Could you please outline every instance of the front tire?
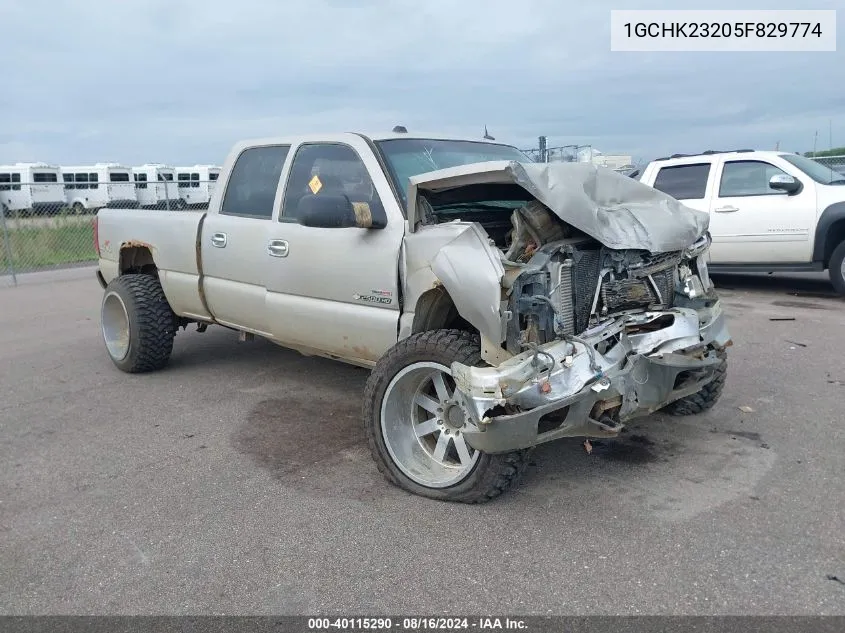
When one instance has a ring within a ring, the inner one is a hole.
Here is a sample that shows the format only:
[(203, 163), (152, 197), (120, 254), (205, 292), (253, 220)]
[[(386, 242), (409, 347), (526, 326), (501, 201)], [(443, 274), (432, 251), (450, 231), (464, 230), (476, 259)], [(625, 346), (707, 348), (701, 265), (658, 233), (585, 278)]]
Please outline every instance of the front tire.
[(724, 350), (718, 353), (722, 360), (716, 369), (716, 376), (699, 391), (669, 404), (662, 410), (672, 415), (680, 416), (700, 414), (712, 408), (720, 398), (725, 385), (727, 374), (727, 355)]
[(101, 331), (108, 354), (114, 364), (121, 370), (128, 373), (139, 373), (159, 370), (166, 365), (170, 357), (177, 328), (177, 320), (165, 296), (157, 277), (145, 274), (127, 274), (112, 280), (105, 289), (101, 310)]
[(837, 293), (841, 296), (845, 296), (845, 241), (842, 241), (834, 250), (832, 254), (828, 265), (830, 281)]
[(372, 456), (378, 468), (388, 481), (414, 494), (438, 500), (468, 503), (487, 502), (517, 483), (528, 463), (530, 449), (492, 455), (474, 450), (464, 440), (460, 430), (466, 422), (466, 413), (454, 396), (454, 386), (449, 369), (452, 361), (482, 367), (480, 340), (477, 334), (456, 330), (435, 330), (412, 335), (393, 346), (378, 362), (369, 377), (365, 387), (363, 414), (364, 428)]

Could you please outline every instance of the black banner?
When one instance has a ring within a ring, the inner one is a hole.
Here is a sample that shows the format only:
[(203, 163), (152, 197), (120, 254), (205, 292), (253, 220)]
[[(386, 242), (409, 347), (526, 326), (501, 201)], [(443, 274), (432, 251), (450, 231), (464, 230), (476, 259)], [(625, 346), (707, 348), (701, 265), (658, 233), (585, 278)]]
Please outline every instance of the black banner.
[(845, 616), (776, 616), (585, 616), (581, 617), (501, 616), (262, 616), (249, 617), (214, 616), (0, 616), (0, 633), (262, 633), (373, 632), (416, 631), (423, 632), (446, 631), (514, 631), (546, 633), (840, 633), (845, 632)]

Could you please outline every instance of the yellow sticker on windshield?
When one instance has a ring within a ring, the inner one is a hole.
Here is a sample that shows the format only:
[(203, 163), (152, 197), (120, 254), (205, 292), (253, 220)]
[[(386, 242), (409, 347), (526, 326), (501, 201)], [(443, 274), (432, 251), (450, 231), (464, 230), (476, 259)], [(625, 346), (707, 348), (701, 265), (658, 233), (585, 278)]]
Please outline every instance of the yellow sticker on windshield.
[(309, 181), (308, 185), (313, 194), (317, 194), (322, 187), (322, 183), (317, 175), (314, 175), (310, 181)]

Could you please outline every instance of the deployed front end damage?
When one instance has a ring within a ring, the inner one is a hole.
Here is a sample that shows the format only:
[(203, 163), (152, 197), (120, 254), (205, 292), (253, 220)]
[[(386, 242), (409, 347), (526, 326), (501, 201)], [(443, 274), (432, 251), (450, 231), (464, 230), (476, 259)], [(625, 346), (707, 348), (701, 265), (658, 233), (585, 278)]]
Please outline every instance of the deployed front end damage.
[[(502, 453), (567, 436), (613, 436), (629, 419), (649, 414), (700, 391), (718, 376), (731, 340), (719, 302), (708, 276), (706, 262), (710, 243), (707, 215), (691, 209), (656, 190), (608, 170), (580, 164), (532, 164), (505, 162), (473, 165), (427, 174), (411, 180), (409, 218), (419, 231), (470, 222), (475, 230), (459, 234), (431, 262), (431, 267), (453, 299), (460, 314), (481, 332), (483, 340), (500, 347), (501, 355), (488, 354), (489, 368), (452, 363), (450, 370), (467, 419), (462, 434), (470, 446), (486, 453)], [(525, 199), (509, 213), (509, 230), (503, 233), (500, 219), (490, 212), (502, 200), (519, 200), (518, 189)], [(489, 239), (482, 249), (472, 249), (481, 226)]]

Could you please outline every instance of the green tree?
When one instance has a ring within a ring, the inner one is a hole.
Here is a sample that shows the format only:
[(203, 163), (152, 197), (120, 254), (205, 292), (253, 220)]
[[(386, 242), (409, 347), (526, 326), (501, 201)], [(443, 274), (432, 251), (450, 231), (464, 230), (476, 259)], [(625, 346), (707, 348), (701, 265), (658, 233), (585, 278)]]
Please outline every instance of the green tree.
[(838, 147), (827, 150), (825, 150), (814, 152), (810, 151), (804, 153), (804, 156), (814, 158), (818, 157), (833, 156), (841, 156), (845, 155), (845, 147)]

